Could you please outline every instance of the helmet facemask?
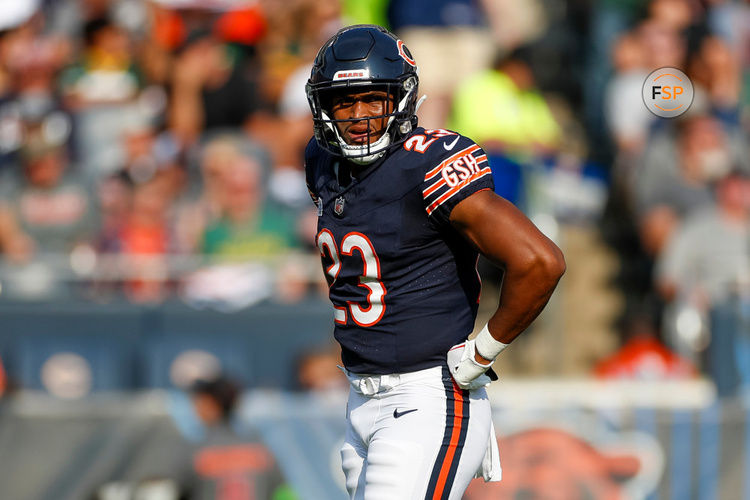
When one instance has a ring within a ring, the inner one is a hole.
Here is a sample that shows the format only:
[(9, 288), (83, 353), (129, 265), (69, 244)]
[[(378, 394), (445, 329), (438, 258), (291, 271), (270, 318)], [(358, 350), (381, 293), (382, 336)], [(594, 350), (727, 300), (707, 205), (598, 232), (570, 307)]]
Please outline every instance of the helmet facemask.
[[(313, 116), (315, 136), (321, 146), (333, 154), (342, 156), (356, 164), (369, 164), (383, 156), (390, 147), (400, 144), (416, 125), (415, 109), (416, 105), (417, 79), (411, 76), (402, 81), (390, 82), (373, 81), (341, 82), (328, 82), (316, 85), (308, 84), (306, 90)], [(370, 90), (385, 90), (393, 109), (385, 114), (356, 118), (334, 119), (331, 105), (333, 96), (345, 92), (356, 93)], [(354, 123), (366, 120), (368, 139), (362, 144), (348, 144), (342, 136), (338, 126), (339, 123)], [(373, 142), (368, 135), (372, 132), (371, 120), (387, 119), (382, 136)]]

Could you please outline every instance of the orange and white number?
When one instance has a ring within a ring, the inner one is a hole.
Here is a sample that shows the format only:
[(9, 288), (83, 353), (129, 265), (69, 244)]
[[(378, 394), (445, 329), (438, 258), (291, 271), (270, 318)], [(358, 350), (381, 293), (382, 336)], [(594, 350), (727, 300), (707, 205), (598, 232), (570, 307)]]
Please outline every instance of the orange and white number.
[(385, 311), (384, 297), (386, 293), (386, 289), (381, 281), (380, 264), (372, 244), (366, 236), (360, 233), (353, 232), (346, 235), (342, 241), (341, 250), (343, 255), (351, 256), (354, 250), (358, 250), (364, 263), (364, 271), (359, 280), (359, 286), (363, 287), (368, 290), (367, 301), (369, 307), (363, 308), (357, 303), (349, 301), (348, 305), (354, 322), (360, 326), (367, 327), (376, 324), (382, 317)]
[[(408, 151), (415, 151), (424, 154), (431, 145), (439, 138), (451, 135), (456, 135), (455, 133), (444, 129), (429, 129), (424, 131), (425, 135), (418, 134), (412, 136), (404, 142), (404, 148)], [(428, 140), (427, 136), (431, 136)]]
[(317, 243), (321, 256), (325, 259), (327, 251), (331, 263), (325, 270), (326, 276), (329, 286), (331, 286), (337, 277), (341, 267), (340, 259), (336, 247), (336, 243), (332, 234), (328, 229), (324, 229), (316, 236)]
[[(347, 308), (335, 306), (334, 316), (336, 323), (345, 324), (347, 319), (347, 310), (356, 324), (363, 327), (373, 326), (381, 320), (385, 312), (386, 307), (384, 299), (386, 294), (386, 289), (381, 280), (381, 274), (380, 263), (372, 243), (364, 234), (357, 232), (352, 232), (345, 235), (341, 242), (340, 253), (346, 256), (353, 256), (355, 250), (359, 253), (363, 263), (363, 274), (359, 276), (359, 286), (367, 290), (366, 304), (365, 308), (357, 301), (347, 301)], [(330, 259), (330, 263), (326, 269), (327, 278), (330, 286), (335, 282), (342, 265), (334, 237), (327, 229), (323, 229), (318, 235), (317, 242), (321, 255), (326, 263), (326, 258)]]

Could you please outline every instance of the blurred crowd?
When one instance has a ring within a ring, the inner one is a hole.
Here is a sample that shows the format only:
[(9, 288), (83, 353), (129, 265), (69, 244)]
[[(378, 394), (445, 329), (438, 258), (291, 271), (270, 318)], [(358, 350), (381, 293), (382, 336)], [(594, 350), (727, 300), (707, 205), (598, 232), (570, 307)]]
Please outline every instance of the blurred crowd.
[[(387, 26), (406, 42), (419, 64), (421, 92), (429, 96), (419, 111), (421, 124), (456, 130), (477, 140), (489, 154), (498, 192), (520, 206), (551, 237), (563, 224), (593, 227), (618, 255), (619, 271), (615, 284), (625, 299), (617, 323), (622, 344), (657, 342), (670, 350), (662, 356), (662, 373), (693, 373), (682, 362), (707, 369), (725, 393), (750, 384), (750, 154), (750, 2), (735, 0), (645, 0), (584, 2), (555, 0), (14, 0), (0, 8), (0, 297), (32, 298), (82, 295), (96, 301), (116, 297), (147, 304), (177, 296), (192, 304), (234, 310), (268, 298), (292, 303), (322, 291), (314, 241), (316, 218), (304, 184), (303, 150), (313, 131), (303, 87), (316, 51), (342, 25), (371, 22)], [(658, 119), (645, 108), (640, 89), (651, 70), (667, 66), (684, 69), (694, 83), (695, 95), (690, 111), (678, 119)], [(608, 363), (600, 371), (617, 374), (620, 365)]]
[[(626, 295), (623, 328), (626, 339), (638, 343), (645, 337), (658, 337), (682, 357), (711, 374), (720, 394), (728, 395), (750, 387), (750, 175), (749, 137), (750, 127), (750, 6), (747, 2), (713, 1), (653, 0), (642, 4), (605, 2), (597, 9), (591, 42), (609, 49), (611, 70), (589, 67), (592, 81), (599, 81), (597, 71), (609, 73), (599, 94), (604, 114), (589, 119), (603, 121), (608, 135), (600, 138), (611, 147), (609, 201), (603, 220), (604, 237), (618, 250), (622, 264), (619, 283)], [(649, 72), (662, 67), (682, 68), (691, 80), (696, 93), (688, 112), (674, 120), (656, 118), (644, 107), (640, 89)]]
[(23, 0), (0, 9), (14, 24), (0, 27), (0, 244), (5, 264), (3, 295), (14, 297), (34, 298), (75, 293), (99, 299), (122, 295), (135, 302), (159, 302), (179, 292), (192, 302), (236, 309), (276, 294), (288, 302), (304, 296), (311, 281), (308, 263), (283, 256), (309, 253), (316, 227), (304, 182), (302, 152), (311, 133), (303, 87), (287, 82), (297, 69), (308, 65), (319, 45), (340, 26), (340, 6), (334, 2), (177, 2), (76, 0), (50, 1)]

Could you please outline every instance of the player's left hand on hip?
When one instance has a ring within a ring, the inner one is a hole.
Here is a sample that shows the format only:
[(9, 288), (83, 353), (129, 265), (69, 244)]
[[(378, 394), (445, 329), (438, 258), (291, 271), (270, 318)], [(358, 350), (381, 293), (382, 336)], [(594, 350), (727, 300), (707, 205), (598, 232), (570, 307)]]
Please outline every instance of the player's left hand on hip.
[(449, 369), (457, 385), (463, 389), (473, 390), (488, 385), (491, 381), (490, 377), (486, 374), (487, 370), (491, 367), (492, 363), (482, 364), (476, 361), (475, 356), (476, 351), (474, 339), (455, 345), (447, 352), (447, 361)]

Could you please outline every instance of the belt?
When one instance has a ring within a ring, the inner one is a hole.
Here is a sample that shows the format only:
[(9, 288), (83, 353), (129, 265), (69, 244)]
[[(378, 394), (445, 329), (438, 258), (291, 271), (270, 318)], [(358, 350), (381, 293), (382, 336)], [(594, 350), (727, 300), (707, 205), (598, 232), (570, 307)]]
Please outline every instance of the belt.
[(427, 379), (437, 376), (442, 378), (442, 366), (437, 366), (413, 372), (393, 374), (375, 375), (356, 374), (346, 370), (343, 366), (338, 366), (345, 374), (351, 386), (355, 391), (364, 395), (368, 396), (387, 391), (399, 385), (404, 383)]

